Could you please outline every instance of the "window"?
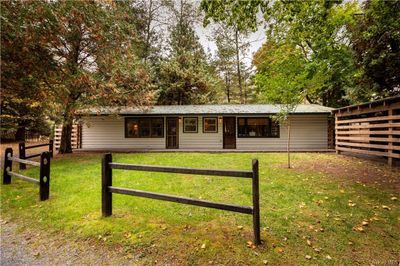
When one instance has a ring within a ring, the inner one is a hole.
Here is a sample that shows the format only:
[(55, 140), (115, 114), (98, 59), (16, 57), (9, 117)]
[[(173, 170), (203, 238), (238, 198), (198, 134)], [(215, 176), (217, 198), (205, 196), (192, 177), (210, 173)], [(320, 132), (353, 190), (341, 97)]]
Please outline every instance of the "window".
[(217, 133), (218, 131), (218, 118), (216, 117), (204, 117), (203, 120), (203, 132), (206, 133)]
[(266, 137), (264, 138), (270, 137), (279, 138), (279, 124), (274, 122), (270, 118), (262, 117), (255, 117), (253, 118), (247, 117), (245, 118), (238, 118), (238, 137), (250, 137), (261, 138)]
[(164, 118), (160, 117), (137, 117), (133, 118), (125, 118), (125, 138), (160, 138), (164, 137)]
[(198, 122), (197, 117), (185, 117), (184, 120), (183, 132), (186, 133), (197, 133), (198, 131)]

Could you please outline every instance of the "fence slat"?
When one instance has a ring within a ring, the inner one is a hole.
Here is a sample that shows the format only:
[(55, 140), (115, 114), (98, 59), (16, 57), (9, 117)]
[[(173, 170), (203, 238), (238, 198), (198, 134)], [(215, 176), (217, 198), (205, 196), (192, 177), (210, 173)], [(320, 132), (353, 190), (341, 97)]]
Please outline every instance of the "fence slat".
[(50, 143), (46, 143), (42, 144), (39, 144), (30, 146), (26, 146), (25, 149), (29, 149), (34, 148), (48, 146), (49, 144)]
[(27, 160), (22, 159), (15, 157), (8, 157), (8, 159), (14, 161), (26, 164), (29, 164), (35, 166), (40, 166), (40, 163), (38, 162)]
[(248, 214), (252, 214), (253, 210), (251, 207), (245, 206), (227, 204), (208, 201), (184, 197), (171, 195), (157, 193), (138, 190), (122, 188), (109, 186), (108, 188), (110, 192), (115, 193), (136, 196), (147, 198), (155, 199), (180, 203), (205, 207), (219, 209)]
[(236, 170), (227, 170), (211, 169), (207, 169), (176, 167), (161, 166), (147, 165), (130, 164), (114, 163), (110, 163), (110, 167), (113, 169), (119, 169), (130, 170), (145, 171), (158, 172), (175, 173), (188, 174), (201, 175), (224, 176), (252, 178), (252, 171)]
[(25, 156), (25, 159), (27, 159), (41, 156), (41, 153), (37, 153), (39, 154), (34, 154), (27, 156)]
[(11, 176), (14, 176), (15, 177), (29, 182), (34, 183), (39, 185), (39, 180), (26, 176), (24, 176), (24, 175), (9, 171), (6, 172)]

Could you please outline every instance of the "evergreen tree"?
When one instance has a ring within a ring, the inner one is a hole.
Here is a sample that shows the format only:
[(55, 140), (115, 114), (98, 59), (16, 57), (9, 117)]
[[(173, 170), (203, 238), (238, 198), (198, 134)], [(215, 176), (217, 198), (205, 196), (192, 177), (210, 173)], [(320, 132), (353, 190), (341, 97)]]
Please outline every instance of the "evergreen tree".
[(160, 93), (158, 99), (158, 104), (175, 104), (179, 105), (188, 104), (197, 104), (208, 103), (213, 100), (215, 93), (214, 89), (217, 84), (216, 78), (208, 61), (205, 53), (194, 30), (197, 12), (194, 5), (190, 1), (181, 0), (177, 6), (174, 2), (171, 2), (169, 7), (173, 16), (172, 24), (170, 28), (170, 34), (168, 43), (169, 47), (169, 54), (167, 59), (160, 65)]

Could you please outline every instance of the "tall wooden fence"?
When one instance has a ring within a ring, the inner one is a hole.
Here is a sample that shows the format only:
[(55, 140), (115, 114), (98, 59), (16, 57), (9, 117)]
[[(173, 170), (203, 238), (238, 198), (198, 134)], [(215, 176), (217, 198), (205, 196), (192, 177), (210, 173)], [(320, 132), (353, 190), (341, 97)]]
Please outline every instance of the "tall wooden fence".
[(382, 156), (388, 158), (388, 163), (391, 167), (395, 160), (400, 160), (400, 97), (394, 97), (378, 101), (340, 108), (334, 111), (335, 115), (335, 127), (336, 149), (337, 153), (344, 152), (348, 152), (376, 156)]
[[(71, 138), (72, 149), (77, 149), (81, 148), (81, 125), (77, 124), (74, 124), (73, 127), (72, 131)], [(54, 134), (54, 146), (56, 150), (59, 150), (61, 142), (62, 130), (62, 125), (57, 125), (59, 126), (56, 126)]]

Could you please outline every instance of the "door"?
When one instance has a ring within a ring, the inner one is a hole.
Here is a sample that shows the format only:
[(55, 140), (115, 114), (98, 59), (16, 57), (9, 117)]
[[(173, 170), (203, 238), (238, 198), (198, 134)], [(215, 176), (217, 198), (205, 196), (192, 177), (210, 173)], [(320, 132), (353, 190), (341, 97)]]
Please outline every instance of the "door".
[(236, 117), (223, 117), (223, 148), (226, 149), (236, 149)]
[(176, 117), (167, 117), (166, 120), (166, 148), (169, 149), (178, 149), (179, 147), (179, 141), (178, 137), (179, 127), (178, 118)]

